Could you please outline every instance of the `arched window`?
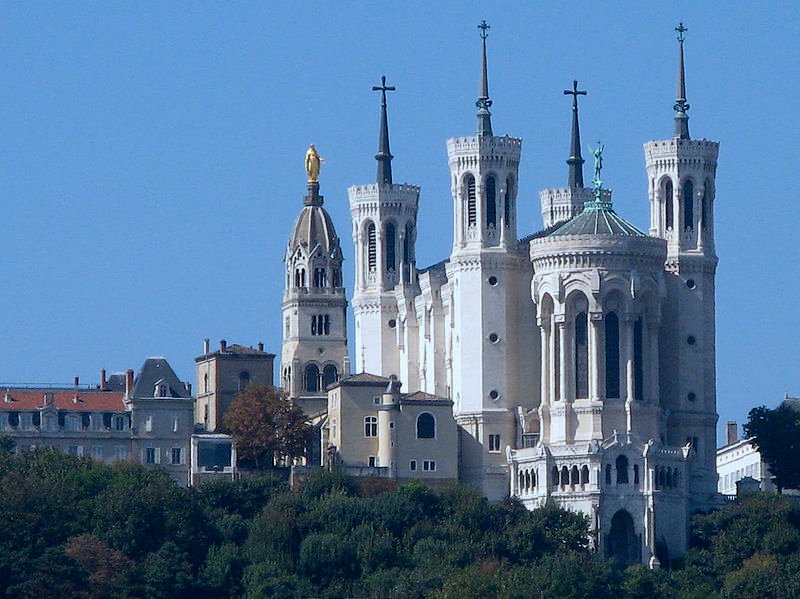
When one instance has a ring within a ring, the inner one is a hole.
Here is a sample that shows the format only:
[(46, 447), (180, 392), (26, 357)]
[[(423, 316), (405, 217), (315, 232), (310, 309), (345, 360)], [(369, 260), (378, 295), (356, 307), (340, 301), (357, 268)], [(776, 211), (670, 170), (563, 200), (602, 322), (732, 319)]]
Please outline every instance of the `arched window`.
[(559, 481), (559, 472), (557, 467), (553, 466), (551, 470), (551, 483), (554, 488), (558, 487)]
[(209, 377), (208, 373), (205, 373), (203, 377), (203, 390), (206, 394), (207, 393), (209, 392)]
[(239, 374), (238, 381), (238, 390), (243, 391), (249, 385), (250, 381), (250, 376), (247, 371), (243, 371)]
[(418, 414), (416, 426), (418, 439), (432, 439), (436, 437), (436, 425), (435, 420), (432, 414), (425, 412)]
[(314, 269), (314, 286), (320, 288), (325, 287), (327, 282), (326, 272), (325, 268), (318, 267)]
[(405, 226), (405, 233), (403, 241), (403, 282), (410, 283), (410, 270), (413, 259), (412, 253), (413, 235), (413, 229), (410, 223)]
[(300, 273), (300, 269), (295, 269), (295, 287), (299, 287), (301, 286)]
[(562, 466), (560, 475), (560, 486), (562, 490), (568, 486), (569, 482), (569, 471), (567, 466)]
[(377, 437), (377, 433), (378, 423), (377, 418), (373, 416), (368, 416), (364, 418), (364, 437)]
[(330, 365), (325, 366), (323, 370), (323, 384), (326, 388), (330, 385), (335, 383), (338, 379), (338, 372), (336, 366), (328, 364)]
[(629, 484), (629, 479), (628, 471), (629, 463), (627, 457), (623, 455), (619, 455), (616, 460), (616, 484)]
[(638, 400), (643, 399), (643, 379), (644, 375), (643, 354), (642, 320), (639, 316), (634, 322), (634, 381), (634, 398)]
[(319, 373), (320, 375), (319, 368), (313, 364), (309, 364), (305, 370), (305, 390), (309, 392), (319, 392)]
[(575, 317), (575, 397), (579, 399), (588, 398), (588, 339), (587, 316), (586, 312), (582, 312)]
[(374, 223), (369, 223), (367, 231), (368, 270), (375, 273), (377, 266), (377, 257), (376, 234), (376, 229)]
[(605, 330), (605, 372), (606, 392), (605, 394), (607, 398), (620, 398), (620, 371), (619, 320), (615, 312), (611, 312), (606, 315), (604, 324)]
[(578, 468), (576, 465), (573, 465), (570, 471), (570, 485), (574, 488), (580, 484), (580, 476)]
[(509, 176), (506, 181), (506, 185), (504, 201), (504, 227), (510, 227), (511, 213), (512, 192), (513, 184), (513, 179)]
[(473, 175), (468, 175), (466, 179), (467, 209), (467, 216), (468, 226), (472, 227), (476, 225), (477, 219), (476, 195), (475, 180)]
[(711, 180), (706, 180), (704, 188), (701, 206), (701, 225), (702, 229), (706, 229), (707, 227), (708, 220), (710, 208), (710, 195), (709, 191), (711, 184)]
[(605, 468), (605, 484), (607, 485), (611, 485), (612, 483), (612, 468), (610, 464), (607, 464)]
[(633, 467), (633, 484), (635, 485), (639, 485), (640, 481), (639, 467), (638, 464), (634, 464)]
[(589, 484), (589, 470), (588, 466), (584, 465), (583, 465), (581, 469), (580, 476), (580, 481), (581, 485), (585, 485)]
[(488, 228), (496, 228), (497, 213), (496, 198), (496, 185), (494, 177), (488, 177), (486, 180), (486, 224)]
[(396, 229), (394, 223), (387, 223), (385, 227), (385, 249), (386, 247), (385, 256), (385, 267), (387, 272), (392, 272), (396, 270)]
[(672, 229), (674, 225), (673, 187), (672, 181), (668, 179), (664, 184), (664, 193), (663, 193), (665, 208), (665, 223), (666, 229)]
[(683, 224), (685, 230), (693, 230), (694, 218), (694, 200), (693, 185), (692, 181), (687, 179), (684, 183), (683, 190), (683, 215), (684, 219)]

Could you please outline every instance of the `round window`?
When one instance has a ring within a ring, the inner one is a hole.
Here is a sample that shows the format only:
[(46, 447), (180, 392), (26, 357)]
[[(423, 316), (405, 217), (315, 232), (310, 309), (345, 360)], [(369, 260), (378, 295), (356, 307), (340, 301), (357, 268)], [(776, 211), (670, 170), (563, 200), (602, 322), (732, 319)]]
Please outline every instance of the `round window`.
[(492, 286), (496, 286), (498, 284), (498, 280), (496, 276), (490, 276), (488, 279), (488, 283)]
[(495, 333), (491, 333), (488, 337), (491, 343), (497, 343), (499, 339), (498, 335)]
[(489, 393), (489, 397), (494, 400), (495, 400), (499, 397), (499, 393), (498, 391), (493, 389)]
[(687, 279), (685, 285), (686, 283), (687, 288), (691, 289), (695, 289), (696, 288), (696, 284), (695, 280), (690, 278), (691, 279)]
[(393, 329), (396, 327), (396, 323), (397, 324), (395, 319), (390, 319), (388, 322), (388, 324), (389, 328)]
[(687, 337), (687, 343), (690, 345), (694, 345), (696, 342), (696, 338), (693, 336), (691, 335)]
[(694, 402), (696, 399), (696, 394), (693, 392), (689, 392), (687, 395), (687, 399), (692, 402)]

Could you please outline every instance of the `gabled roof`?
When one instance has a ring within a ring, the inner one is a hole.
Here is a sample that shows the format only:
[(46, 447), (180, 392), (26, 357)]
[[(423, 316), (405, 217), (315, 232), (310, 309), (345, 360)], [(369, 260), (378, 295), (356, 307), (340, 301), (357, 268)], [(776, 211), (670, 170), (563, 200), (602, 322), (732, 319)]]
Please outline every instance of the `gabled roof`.
[(11, 388), (0, 391), (0, 411), (30, 411), (52, 407), (59, 410), (72, 411), (99, 412), (121, 412), (127, 410), (124, 401), (124, 392), (112, 391), (69, 389), (62, 389), (56, 390), (44, 388), (28, 388), (22, 389)]
[[(190, 398), (190, 393), (179, 379), (165, 358), (147, 358), (144, 363), (136, 378), (132, 395), (134, 399), (163, 399)], [(163, 384), (167, 386), (167, 392), (165, 397), (157, 397), (155, 392), (157, 384)]]
[(447, 398), (440, 397), (423, 391), (418, 391), (413, 393), (404, 395), (402, 396), (402, 400), (421, 401), (437, 400), (448, 401)]
[(370, 386), (383, 387), (387, 386), (391, 379), (373, 374), (364, 372), (360, 373), (341, 378), (336, 384), (331, 386), (340, 385), (346, 386), (349, 385), (366, 385)]

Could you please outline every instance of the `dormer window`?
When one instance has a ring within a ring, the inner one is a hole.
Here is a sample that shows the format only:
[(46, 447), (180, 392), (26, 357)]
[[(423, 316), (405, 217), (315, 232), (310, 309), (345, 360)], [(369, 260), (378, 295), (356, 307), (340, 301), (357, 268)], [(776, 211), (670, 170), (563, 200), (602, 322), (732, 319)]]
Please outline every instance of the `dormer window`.
[(155, 386), (154, 393), (154, 397), (164, 398), (168, 396), (168, 386), (162, 382), (158, 382)]

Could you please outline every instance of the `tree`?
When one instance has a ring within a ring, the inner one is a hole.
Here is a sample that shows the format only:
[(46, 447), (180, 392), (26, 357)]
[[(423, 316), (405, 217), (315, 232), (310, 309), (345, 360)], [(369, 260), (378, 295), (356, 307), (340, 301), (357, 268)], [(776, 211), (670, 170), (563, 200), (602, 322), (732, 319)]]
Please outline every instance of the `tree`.
[(301, 408), (289, 399), (277, 388), (266, 385), (251, 385), (237, 396), (224, 418), (225, 425), (230, 431), (235, 441), (239, 457), (246, 460), (253, 460), (258, 468), (272, 465), (275, 459), (302, 457), (311, 439), (311, 428)]
[(800, 488), (800, 413), (785, 403), (776, 408), (772, 410), (763, 406), (752, 409), (749, 413), (747, 422), (744, 426), (745, 435), (751, 438), (751, 444), (757, 448), (763, 459), (769, 466), (779, 493), (785, 488)]

